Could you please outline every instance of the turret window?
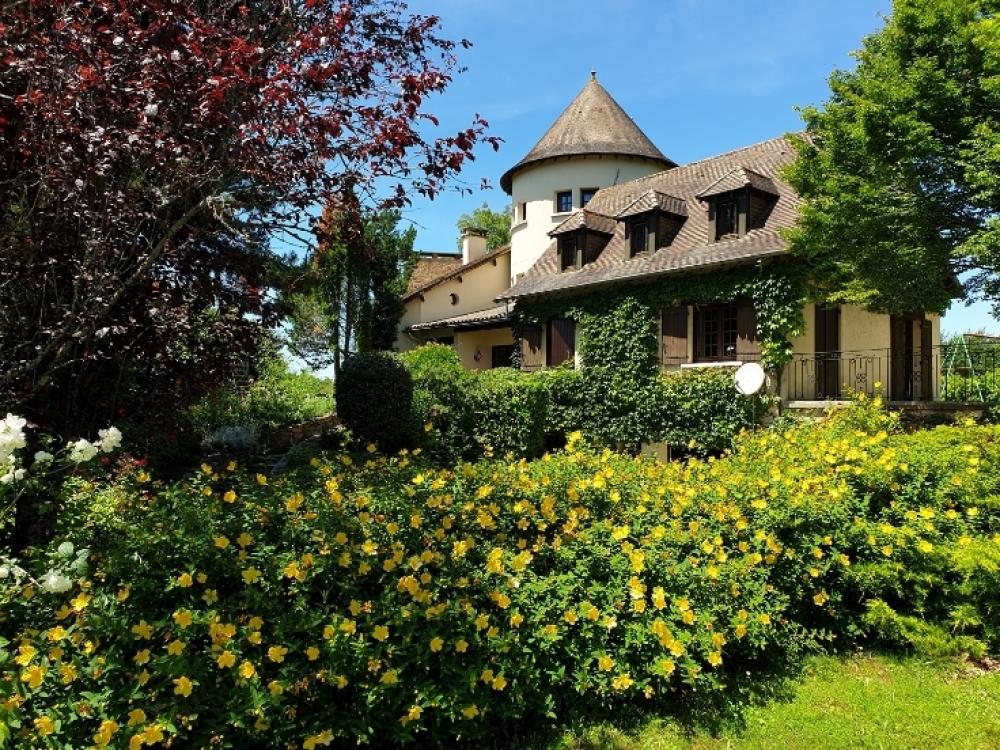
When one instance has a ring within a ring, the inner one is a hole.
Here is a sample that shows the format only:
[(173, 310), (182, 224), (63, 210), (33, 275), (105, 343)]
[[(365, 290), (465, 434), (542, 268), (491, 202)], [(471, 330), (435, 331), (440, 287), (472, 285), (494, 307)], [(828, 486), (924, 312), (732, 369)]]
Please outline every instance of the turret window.
[(596, 188), (581, 188), (580, 193), (580, 206), (585, 207), (595, 195), (598, 189)]
[(557, 213), (566, 213), (571, 212), (573, 208), (572, 195), (572, 190), (558, 191), (555, 196), (555, 205)]

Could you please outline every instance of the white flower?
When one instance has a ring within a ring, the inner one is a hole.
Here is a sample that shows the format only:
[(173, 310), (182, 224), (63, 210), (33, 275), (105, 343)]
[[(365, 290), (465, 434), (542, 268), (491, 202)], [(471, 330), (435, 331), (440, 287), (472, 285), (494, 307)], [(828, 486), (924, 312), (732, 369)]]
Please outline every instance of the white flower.
[(45, 451), (39, 451), (34, 454), (34, 461), (39, 464), (52, 462), (54, 458), (53, 454)]
[(69, 590), (72, 586), (72, 581), (66, 576), (54, 570), (49, 570), (39, 581), (41, 588), (48, 593), (59, 594)]
[(156, 117), (158, 113), (158, 105), (154, 103), (147, 105), (144, 109), (144, 114), (148, 117)]
[(100, 450), (104, 453), (109, 453), (120, 447), (122, 440), (122, 434), (118, 428), (112, 426), (106, 429), (99, 430), (98, 434), (100, 439)]
[(66, 446), (69, 450), (69, 460), (77, 464), (89, 461), (97, 455), (99, 450), (98, 446), (85, 439), (82, 438), (76, 441), (71, 442)]
[(75, 549), (73, 543), (68, 541), (64, 541), (58, 545), (57, 550), (57, 554), (64, 558), (68, 558), (72, 556)]
[(14, 479), (14, 472), (8, 472), (0, 476), (0, 484), (6, 485), (11, 483)]
[(13, 473), (14, 479), (18, 481), (23, 480), (26, 475), (26, 470), (22, 468), (17, 468)]

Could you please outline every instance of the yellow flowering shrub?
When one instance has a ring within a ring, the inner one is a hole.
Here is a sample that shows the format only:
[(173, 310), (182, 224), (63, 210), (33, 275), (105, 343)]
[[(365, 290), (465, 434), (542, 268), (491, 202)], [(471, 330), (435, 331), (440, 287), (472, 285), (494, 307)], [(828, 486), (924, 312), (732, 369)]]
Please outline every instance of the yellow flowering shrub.
[[(0, 623), (0, 726), (7, 726), (15, 748), (279, 747), (301, 748), (411, 741), (442, 744), (495, 731), (505, 724), (640, 705), (656, 707), (752, 679), (810, 648), (867, 637), (899, 645), (994, 649), (1000, 646), (1000, 615), (994, 605), (1000, 579), (1000, 427), (961, 426), (907, 435), (870, 403), (822, 423), (744, 436), (726, 458), (665, 465), (586, 447), (573, 435), (566, 450), (534, 461), (499, 460), (440, 468), (410, 454), (329, 455), (294, 473), (270, 476), (207, 463), (197, 474), (175, 484), (121, 477), (124, 500), (113, 523), (65, 530), (70, 542), (90, 548), (90, 572), (63, 594), (44, 593), (33, 584), (3, 590)], [(42, 570), (51, 551), (38, 552)]]

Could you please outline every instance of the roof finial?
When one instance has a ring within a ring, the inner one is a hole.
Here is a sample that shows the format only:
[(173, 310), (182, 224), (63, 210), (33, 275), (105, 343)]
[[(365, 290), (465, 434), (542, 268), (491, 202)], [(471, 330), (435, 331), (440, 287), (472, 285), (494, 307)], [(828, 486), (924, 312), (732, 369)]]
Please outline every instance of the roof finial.
[(592, 69), (590, 72), (591, 76), (591, 80), (596, 81), (596, 74), (597, 76), (596, 70)]

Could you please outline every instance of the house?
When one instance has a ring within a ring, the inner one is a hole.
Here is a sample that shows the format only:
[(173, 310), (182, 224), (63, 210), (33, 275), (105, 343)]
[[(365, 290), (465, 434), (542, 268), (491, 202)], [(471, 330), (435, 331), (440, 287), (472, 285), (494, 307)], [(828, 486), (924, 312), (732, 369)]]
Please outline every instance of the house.
[[(662, 153), (592, 75), (589, 82), (529, 152), (502, 176), (499, 184), (511, 196), (513, 208), (510, 246), (489, 254), (480, 236), (464, 237), (462, 263), (414, 289), (406, 298), (407, 309), (401, 328), (401, 349), (429, 339), (454, 343), (467, 367), (507, 366), (510, 351), (525, 370), (577, 361), (578, 322), (572, 312), (619, 296), (638, 295), (654, 310), (662, 369), (728, 366), (766, 359), (779, 349), (785, 353), (774, 384), (787, 402), (840, 398), (849, 391), (873, 392), (879, 382), (894, 401), (934, 400), (939, 392), (940, 317), (923, 311), (901, 316), (882, 314), (852, 305), (830, 306), (809, 302), (787, 285), (810, 271), (789, 255), (782, 231), (794, 226), (800, 199), (780, 175), (796, 156), (791, 143), (783, 136), (681, 166)], [(798, 325), (775, 319), (776, 298), (767, 295), (784, 295), (783, 305), (793, 304)]]

